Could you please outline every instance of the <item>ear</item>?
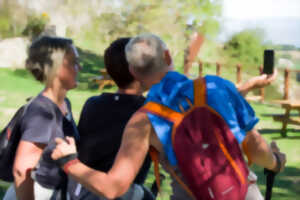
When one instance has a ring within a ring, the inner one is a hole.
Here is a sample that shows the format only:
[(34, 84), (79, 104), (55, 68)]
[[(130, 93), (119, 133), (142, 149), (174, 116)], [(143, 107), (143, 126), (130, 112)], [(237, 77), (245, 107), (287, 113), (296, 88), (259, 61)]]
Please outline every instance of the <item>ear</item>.
[(170, 66), (172, 64), (172, 60), (170, 54), (168, 50), (165, 50), (164, 53), (164, 58), (167, 65)]
[(130, 65), (128, 69), (129, 69), (129, 71), (134, 78), (137, 79), (137, 74)]

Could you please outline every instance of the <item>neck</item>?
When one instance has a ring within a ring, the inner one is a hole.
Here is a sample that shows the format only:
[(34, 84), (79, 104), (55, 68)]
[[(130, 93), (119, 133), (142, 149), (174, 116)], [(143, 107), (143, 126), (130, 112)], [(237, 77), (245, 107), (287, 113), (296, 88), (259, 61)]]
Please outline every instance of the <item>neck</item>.
[(60, 86), (61, 85), (56, 82), (54, 80), (52, 84), (48, 84), (42, 93), (42, 94), (50, 99), (56, 104), (60, 107), (63, 105), (65, 97), (66, 97), (67, 90), (66, 90)]
[(149, 89), (153, 86), (152, 85), (159, 83), (164, 77), (168, 71), (164, 71), (160, 72), (154, 75), (149, 76), (145, 78), (144, 79), (143, 81), (145, 86)]
[(135, 82), (131, 83), (128, 87), (124, 88), (119, 88), (117, 92), (118, 93), (122, 94), (135, 95), (141, 95), (143, 94), (143, 90), (140, 84), (140, 83), (137, 82), (137, 81), (133, 81)]
[(118, 93), (122, 94), (135, 95), (142, 95), (142, 92), (138, 91), (135, 89), (129, 88), (123, 89), (119, 88), (117, 92)]

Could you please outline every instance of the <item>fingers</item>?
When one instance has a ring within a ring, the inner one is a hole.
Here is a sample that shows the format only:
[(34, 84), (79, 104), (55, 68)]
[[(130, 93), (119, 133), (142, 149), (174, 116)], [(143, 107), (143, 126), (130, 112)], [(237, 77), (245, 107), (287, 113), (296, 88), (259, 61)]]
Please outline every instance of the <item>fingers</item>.
[(272, 141), (270, 145), (271, 148), (273, 152), (279, 152), (280, 151), (279, 147), (278, 147), (276, 142), (274, 141)]
[(53, 160), (57, 160), (59, 158), (59, 154), (58, 154), (57, 150), (55, 150), (51, 153), (51, 157)]
[(56, 145), (58, 145), (66, 142), (65, 141), (63, 138), (57, 138), (59, 137), (55, 138)]
[(66, 136), (68, 137), (64, 138), (66, 139), (67, 143), (71, 145), (75, 145), (75, 141), (73, 137)]
[(278, 71), (279, 70), (275, 69), (274, 70), (273, 74), (267, 76), (269, 77), (267, 78), (269, 83), (273, 82), (276, 78), (277, 77)]
[(282, 172), (284, 170), (286, 163), (286, 154), (285, 154), (281, 152), (280, 151), (280, 150), (276, 142), (274, 141), (272, 141), (270, 145), (271, 148), (273, 152), (275, 152), (278, 156), (279, 161), (280, 159), (281, 166), (279, 171)]
[(61, 138), (55, 138), (56, 146), (51, 155), (52, 159), (56, 160), (62, 157), (72, 153), (75, 151), (76, 152), (75, 142), (74, 138), (70, 137), (66, 137), (65, 139)]

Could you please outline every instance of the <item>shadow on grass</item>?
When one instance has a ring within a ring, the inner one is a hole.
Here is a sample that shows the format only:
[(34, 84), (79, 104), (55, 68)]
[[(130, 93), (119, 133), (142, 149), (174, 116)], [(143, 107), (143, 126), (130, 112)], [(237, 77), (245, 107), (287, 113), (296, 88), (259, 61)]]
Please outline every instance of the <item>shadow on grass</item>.
[[(273, 114), (261, 114), (262, 117), (272, 117), (275, 115)], [(300, 115), (297, 113), (290, 113), (291, 118), (292, 117), (296, 117)], [(283, 109), (283, 111), (284, 111), (284, 110)], [(279, 113), (279, 115), (280, 115), (280, 114)]]
[(99, 71), (104, 68), (104, 60), (103, 56), (99, 55), (96, 54), (88, 50), (84, 50), (78, 47), (78, 51), (80, 56), (80, 63), (82, 67), (82, 70), (80, 71), (78, 79), (80, 83), (79, 84), (78, 88), (81, 89), (89, 89), (94, 90), (98, 88), (98, 85), (92, 81), (92, 77), (100, 76), (100, 72)]
[[(277, 175), (276, 175), (274, 184), (273, 188), (272, 199), (282, 199), (279, 197), (281, 197), (286, 200), (286, 197), (299, 197), (300, 195), (300, 168), (293, 167), (287, 166), (283, 172)], [(258, 179), (258, 184), (262, 190), (263, 194), (265, 194), (266, 177), (263, 172), (263, 169), (256, 166), (252, 167), (252, 168), (255, 172), (259, 178)]]
[[(276, 135), (275, 137), (273, 137), (269, 138), (273, 140), (290, 139), (300, 139), (300, 133), (300, 129), (289, 128), (287, 129), (287, 133), (286, 137), (282, 137), (281, 135), (277, 136), (277, 132), (278, 133), (282, 132), (281, 131), (281, 129), (260, 129), (258, 130), (260, 134), (265, 135), (272, 134), (276, 134)], [(299, 135), (291, 135), (292, 133), (299, 134)]]
[[(281, 129), (277, 129), (279, 128), (275, 129), (259, 129), (259, 132), (262, 134), (269, 134), (280, 133), (281, 131)], [(286, 131), (287, 129), (287, 133), (300, 133), (300, 129), (296, 128), (297, 129), (293, 128), (287, 128)], [(289, 137), (288, 135), (287, 138)]]

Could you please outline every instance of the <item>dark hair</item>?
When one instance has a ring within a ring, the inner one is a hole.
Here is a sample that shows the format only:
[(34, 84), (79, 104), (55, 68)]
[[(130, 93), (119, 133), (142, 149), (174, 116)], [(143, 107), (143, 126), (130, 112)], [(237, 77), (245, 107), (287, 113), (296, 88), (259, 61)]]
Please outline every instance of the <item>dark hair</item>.
[(34, 41), (33, 42), (29, 48), (28, 54), (28, 58), (26, 60), (26, 69), (27, 69), (32, 73), (36, 80), (43, 82), (46, 80), (48, 75), (49, 69), (45, 69), (48, 68), (53, 68), (54, 61), (52, 57), (52, 55), (55, 51), (60, 50), (67, 52), (71, 51), (72, 40), (70, 39), (55, 37), (44, 36), (39, 38)]
[(130, 41), (131, 38), (120, 38), (111, 43), (111, 45), (105, 50), (104, 57), (104, 61), (106, 69), (108, 73), (115, 82), (119, 88), (125, 88), (129, 86), (134, 80), (134, 78), (130, 72), (129, 71), (129, 65), (126, 59), (125, 52), (125, 48), (126, 44)]

